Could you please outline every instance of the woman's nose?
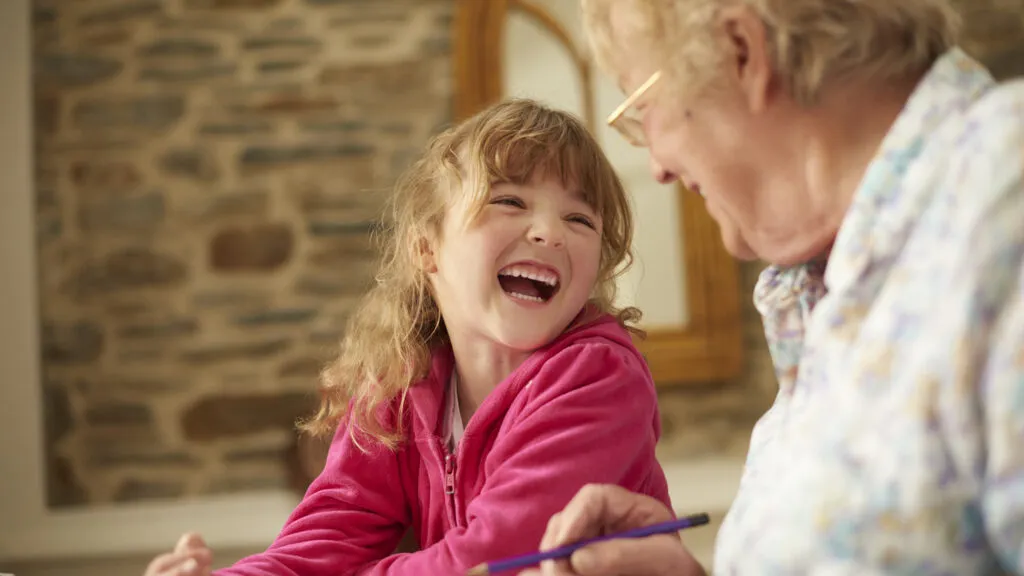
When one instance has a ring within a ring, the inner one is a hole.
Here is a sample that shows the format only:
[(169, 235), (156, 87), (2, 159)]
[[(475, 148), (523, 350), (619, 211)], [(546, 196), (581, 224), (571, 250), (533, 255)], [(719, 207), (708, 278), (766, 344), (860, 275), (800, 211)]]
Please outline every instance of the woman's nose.
[(654, 179), (661, 184), (668, 184), (678, 180), (679, 176), (663, 167), (653, 156), (649, 156), (649, 168)]

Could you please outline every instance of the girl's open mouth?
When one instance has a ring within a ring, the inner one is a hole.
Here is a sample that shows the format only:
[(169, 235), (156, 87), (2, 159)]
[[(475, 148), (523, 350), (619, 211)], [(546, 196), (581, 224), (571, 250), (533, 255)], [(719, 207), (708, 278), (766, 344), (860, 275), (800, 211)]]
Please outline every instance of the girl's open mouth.
[(537, 303), (546, 303), (559, 291), (560, 285), (558, 275), (551, 271), (527, 264), (514, 264), (501, 269), (498, 274), (498, 281), (502, 288), (509, 296), (520, 300)]

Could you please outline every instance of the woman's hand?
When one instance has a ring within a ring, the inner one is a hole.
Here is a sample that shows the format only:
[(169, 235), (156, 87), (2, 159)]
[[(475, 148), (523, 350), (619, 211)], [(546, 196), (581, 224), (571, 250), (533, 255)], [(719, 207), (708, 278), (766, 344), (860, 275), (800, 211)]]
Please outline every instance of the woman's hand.
[(145, 576), (207, 576), (211, 575), (212, 553), (199, 534), (190, 533), (182, 536), (172, 552), (160, 555), (153, 560), (146, 569)]
[[(639, 539), (627, 539), (607, 541), (580, 549), (568, 561), (544, 563), (541, 568), (524, 572), (519, 576), (705, 576), (705, 571), (685, 548), (677, 535), (660, 535)], [(652, 498), (634, 493), (614, 485), (591, 485), (583, 488), (563, 510), (551, 518), (541, 544), (542, 551), (600, 535), (640, 527), (671, 520), (673, 515), (663, 504)]]

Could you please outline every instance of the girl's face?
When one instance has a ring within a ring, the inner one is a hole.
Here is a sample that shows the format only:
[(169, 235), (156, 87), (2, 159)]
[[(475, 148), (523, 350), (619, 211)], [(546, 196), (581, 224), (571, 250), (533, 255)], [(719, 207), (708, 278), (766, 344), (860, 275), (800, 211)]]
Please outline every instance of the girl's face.
[(602, 246), (602, 220), (575, 189), (564, 187), (556, 178), (535, 178), (525, 184), (502, 183), (493, 185), (487, 205), (474, 218), (471, 194), (464, 194), (448, 207), (439, 239), (432, 243), (427, 268), (434, 295), (453, 341), (481, 338), (514, 351), (532, 351), (553, 341), (580, 312), (593, 292), (599, 271)]

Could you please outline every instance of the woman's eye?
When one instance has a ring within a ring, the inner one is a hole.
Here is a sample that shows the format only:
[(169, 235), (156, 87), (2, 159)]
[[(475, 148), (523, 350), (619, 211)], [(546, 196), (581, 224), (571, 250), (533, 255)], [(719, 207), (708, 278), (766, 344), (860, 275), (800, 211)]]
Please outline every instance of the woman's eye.
[(573, 215), (568, 218), (569, 221), (579, 223), (591, 228), (595, 230), (595, 227), (592, 220), (585, 216), (581, 215)]
[(496, 199), (492, 200), (492, 204), (497, 204), (511, 206), (520, 208), (524, 208), (525, 206), (524, 202), (518, 198), (512, 197), (501, 197)]

